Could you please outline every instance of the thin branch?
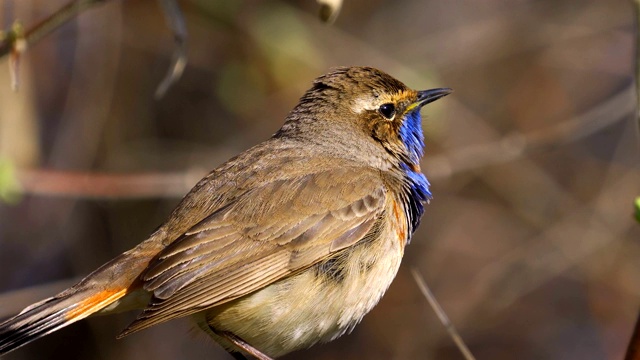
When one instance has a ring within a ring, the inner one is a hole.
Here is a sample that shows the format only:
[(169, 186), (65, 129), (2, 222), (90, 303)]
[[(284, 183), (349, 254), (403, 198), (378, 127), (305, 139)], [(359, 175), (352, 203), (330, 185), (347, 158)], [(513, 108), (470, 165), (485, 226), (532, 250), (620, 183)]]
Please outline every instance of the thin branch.
[[(10, 56), (9, 63), (13, 89), (17, 89), (18, 83), (18, 72), (20, 55), (39, 40), (48, 35), (67, 22), (76, 17), (89, 8), (110, 0), (75, 0), (68, 3), (49, 16), (25, 30), (17, 20), (8, 31), (0, 32), (0, 58)], [(184, 19), (176, 0), (159, 0), (174, 38), (175, 48), (173, 53), (171, 65), (167, 74), (158, 87), (155, 94), (156, 98), (161, 98), (166, 92), (181, 76), (187, 64), (186, 46), (187, 33)]]
[(635, 81), (636, 99), (637, 103), (636, 111), (638, 127), (638, 133), (640, 136), (640, 107), (637, 105), (640, 105), (640, 81), (639, 83), (640, 75), (640, 0), (633, 0), (634, 7), (636, 18), (636, 32), (635, 41), (636, 39), (635, 48)]
[[(630, 88), (626, 88), (616, 95), (584, 113), (553, 126), (526, 134), (514, 134), (492, 143), (467, 147), (454, 151), (450, 154), (431, 157), (427, 161), (427, 173), (430, 179), (440, 179), (499, 163), (516, 160), (530, 152), (578, 140), (597, 132), (603, 128), (621, 120), (632, 110), (632, 99), (630, 99)], [(205, 174), (205, 170), (196, 170), (183, 173), (111, 174), (103, 174), (87, 172), (71, 172), (37, 169), (17, 169), (17, 177), (22, 193), (49, 196), (89, 198), (141, 198), (180, 197), (187, 193), (200, 177)]]
[(461, 337), (436, 299), (419, 272), (415, 268), (411, 268), (411, 272), (417, 285), (444, 326), (452, 339), (466, 360), (475, 360), (475, 358), (466, 345)]
[(171, 173), (119, 174), (108, 174), (85, 172), (71, 172), (39, 169), (19, 170), (17, 177), (23, 193), (46, 196), (80, 198), (111, 199), (155, 198), (162, 197), (169, 198), (182, 197), (206, 172), (196, 170), (192, 171)]
[(9, 65), (11, 78), (11, 85), (14, 90), (17, 90), (19, 83), (18, 75), (20, 55), (26, 51), (29, 47), (87, 9), (102, 2), (106, 2), (108, 0), (76, 0), (70, 2), (62, 7), (46, 18), (42, 20), (26, 30), (24, 30), (21, 24), (17, 21), (12, 25), (11, 29), (5, 32), (0, 32), (0, 58), (9, 55), (10, 57)]
[[(640, 0), (634, 0), (633, 2), (636, 20), (636, 32), (635, 36), (636, 44), (635, 65), (636, 69), (635, 78), (636, 106), (636, 112), (638, 129), (638, 133), (640, 136), (640, 107), (638, 106), (640, 103)], [(637, 318), (632, 336), (629, 342), (626, 355), (624, 360), (640, 360), (640, 313)], [(640, 220), (640, 198), (636, 199), (636, 216), (639, 222)]]
[(622, 120), (635, 109), (631, 93), (633, 87), (629, 86), (605, 101), (581, 114), (549, 127), (524, 134), (520, 133), (515, 133), (491, 143), (470, 146), (454, 151), (448, 155), (441, 155), (428, 158), (426, 162), (426, 173), (430, 179), (445, 178), (457, 174), (496, 164), (515, 160), (529, 153), (547, 148), (577, 141), (598, 132), (604, 128)]
[(640, 314), (636, 320), (636, 323), (631, 339), (630, 339), (625, 358), (625, 360), (639, 360), (640, 358)]
[(157, 88), (155, 95), (155, 99), (160, 99), (165, 95), (169, 88), (179, 80), (182, 75), (187, 63), (187, 31), (185, 21), (182, 13), (178, 5), (175, 0), (159, 0), (169, 26), (173, 33), (175, 47), (173, 52), (171, 65), (168, 72)]

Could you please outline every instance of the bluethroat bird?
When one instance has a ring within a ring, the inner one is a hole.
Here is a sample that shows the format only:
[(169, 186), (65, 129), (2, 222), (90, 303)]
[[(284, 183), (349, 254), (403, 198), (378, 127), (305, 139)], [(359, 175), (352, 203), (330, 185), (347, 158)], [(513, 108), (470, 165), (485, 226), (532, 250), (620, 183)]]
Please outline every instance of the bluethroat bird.
[(414, 91), (386, 73), (370, 67), (342, 67), (318, 78), (287, 117), (283, 126), (269, 139), (236, 156), (212, 171), (187, 194), (165, 222), (145, 241), (110, 261), (67, 290), (28, 307), (0, 325), (0, 354), (4, 354), (90, 315), (141, 309), (141, 314), (117, 337), (122, 337), (160, 323), (187, 316), (236, 358), (270, 359), (322, 342), (328, 342), (350, 331), (378, 302), (396, 275), (406, 246), (419, 223), (426, 203), (430, 198), (429, 184), (419, 165), (424, 146), (420, 110), (425, 105), (451, 93), (449, 88)]

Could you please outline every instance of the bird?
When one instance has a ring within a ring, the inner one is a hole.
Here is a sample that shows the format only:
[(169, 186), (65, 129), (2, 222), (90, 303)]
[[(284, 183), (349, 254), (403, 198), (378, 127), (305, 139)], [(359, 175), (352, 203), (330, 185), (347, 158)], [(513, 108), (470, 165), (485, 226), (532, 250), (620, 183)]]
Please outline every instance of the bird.
[(425, 146), (420, 112), (422, 107), (451, 93), (453, 89), (443, 88), (415, 91), (385, 72), (372, 67), (351, 66), (334, 68), (316, 79), (287, 116), (281, 128), (265, 141), (237, 155), (213, 170), (196, 184), (179, 203), (164, 223), (140, 244), (109, 261), (71, 287), (54, 296), (32, 305), (0, 324), (0, 356), (89, 316), (136, 310), (140, 313), (118, 338), (176, 318), (188, 317), (236, 359), (254, 358), (268, 360), (321, 343), (328, 342), (350, 332), (379, 301), (396, 276), (404, 253), (431, 197), (430, 184), (419, 166)]

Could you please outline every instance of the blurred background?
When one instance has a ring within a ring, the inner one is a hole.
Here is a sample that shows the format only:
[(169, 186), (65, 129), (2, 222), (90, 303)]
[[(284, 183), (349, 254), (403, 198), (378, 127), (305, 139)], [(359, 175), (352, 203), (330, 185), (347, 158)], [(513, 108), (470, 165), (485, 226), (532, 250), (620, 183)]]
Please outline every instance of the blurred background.
[[(440, 0), (346, 0), (333, 26), (318, 19), (319, 4), (311, 0), (228, 1), (180, 0), (188, 31), (188, 63), (181, 79), (158, 101), (153, 95), (168, 69), (175, 44), (157, 0), (104, 1), (33, 45), (20, 59), (20, 91), (12, 93), (8, 58), (0, 59), (0, 226), (0, 318), (9, 316), (30, 303), (49, 296), (146, 238), (166, 217), (179, 200), (201, 176), (230, 157), (272, 135), (313, 79), (335, 65), (367, 65), (380, 68), (414, 88), (453, 87), (456, 93), (423, 109), (427, 150), (421, 166), (431, 182), (434, 197), (407, 251), (400, 273), (381, 302), (348, 337), (290, 355), (284, 359), (463, 359), (416, 285), (409, 270), (418, 269), (477, 359), (622, 359), (640, 306), (640, 224), (634, 221), (632, 200), (640, 194), (640, 168), (632, 75), (634, 66), (634, 14), (631, 0)], [(136, 314), (85, 320), (10, 354), (6, 359), (227, 359), (231, 357), (182, 318), (115, 341), (115, 337)], [(66, 0), (0, 0), (0, 28), (9, 29), (16, 18), (27, 28), (66, 4)]]

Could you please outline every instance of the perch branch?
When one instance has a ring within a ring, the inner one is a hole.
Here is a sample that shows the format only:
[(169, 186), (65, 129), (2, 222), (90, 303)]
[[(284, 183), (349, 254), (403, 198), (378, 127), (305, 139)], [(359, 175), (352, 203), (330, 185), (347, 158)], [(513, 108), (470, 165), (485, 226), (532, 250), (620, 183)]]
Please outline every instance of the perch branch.
[(456, 345), (466, 360), (475, 360), (475, 358), (464, 342), (462, 338), (457, 331), (442, 308), (433, 294), (428, 287), (420, 273), (414, 267), (410, 270), (417, 285), (421, 292), (427, 300), (432, 308), (447, 331), (449, 335)]

